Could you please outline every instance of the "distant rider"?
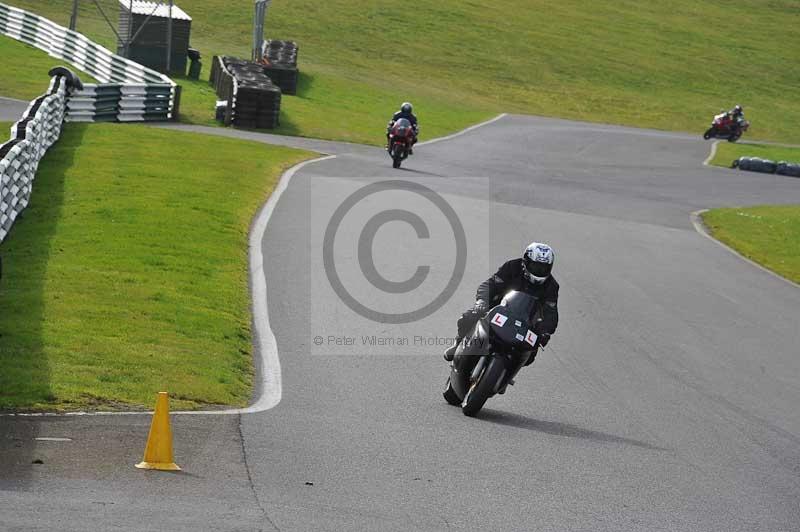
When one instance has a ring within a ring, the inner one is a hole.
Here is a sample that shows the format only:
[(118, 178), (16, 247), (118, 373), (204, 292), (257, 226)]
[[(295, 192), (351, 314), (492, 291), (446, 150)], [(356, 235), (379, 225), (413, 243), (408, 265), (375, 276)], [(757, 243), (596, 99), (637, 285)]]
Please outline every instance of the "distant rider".
[(412, 143), (412, 147), (409, 151), (409, 154), (413, 154), (413, 146), (417, 141), (419, 131), (417, 118), (413, 113), (413, 105), (409, 102), (403, 102), (399, 111), (396, 112), (388, 123), (386, 137), (387, 135), (387, 148), (388, 150), (390, 132), (396, 121), (405, 118), (411, 123), (414, 133), (414, 138)]
[[(503, 264), (495, 274), (480, 285), (477, 290), (475, 304), (461, 316), (457, 324), (458, 334), (454, 345), (445, 351), (444, 359), (452, 362), (458, 345), (463, 338), (469, 334), (476, 324), (490, 309), (498, 304), (506, 293), (513, 290), (525, 292), (537, 298), (539, 302), (530, 318), (533, 332), (539, 336), (541, 346), (547, 345), (558, 324), (558, 299), (559, 285), (551, 273), (554, 262), (554, 253), (551, 247), (546, 244), (533, 242), (525, 250), (522, 258), (513, 259)], [(532, 357), (527, 364), (534, 362)]]
[(744, 120), (743, 109), (740, 104), (735, 106), (735, 107), (726, 113), (731, 120), (733, 124), (735, 124), (737, 128), (740, 128), (742, 123)]

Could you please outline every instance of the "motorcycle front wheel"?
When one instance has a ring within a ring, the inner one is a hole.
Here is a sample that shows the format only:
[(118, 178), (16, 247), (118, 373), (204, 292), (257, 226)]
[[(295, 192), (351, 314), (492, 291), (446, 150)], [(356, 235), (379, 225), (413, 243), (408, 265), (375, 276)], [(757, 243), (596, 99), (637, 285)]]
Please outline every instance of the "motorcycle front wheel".
[(446, 402), (451, 405), (455, 406), (459, 406), (461, 403), (461, 401), (452, 387), (450, 378), (448, 377), (446, 384), (445, 391), (443, 392), (443, 396)]
[(485, 367), (469, 389), (462, 403), (462, 413), (467, 416), (473, 417), (479, 412), (486, 402), (494, 393), (500, 379), (503, 375), (505, 371), (505, 367), (503, 361), (497, 357), (493, 357), (489, 364)]
[(710, 128), (703, 134), (703, 138), (706, 140), (710, 139), (713, 135), (714, 131), (714, 128)]
[(393, 161), (393, 168), (397, 169), (401, 167), (402, 162), (405, 148), (399, 143), (392, 147), (391, 153)]

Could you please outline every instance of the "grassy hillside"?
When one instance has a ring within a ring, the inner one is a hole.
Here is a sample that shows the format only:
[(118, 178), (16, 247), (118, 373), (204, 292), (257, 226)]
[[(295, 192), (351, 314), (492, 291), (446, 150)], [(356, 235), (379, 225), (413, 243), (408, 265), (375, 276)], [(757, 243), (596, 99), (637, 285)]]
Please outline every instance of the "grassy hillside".
[[(800, 7), (797, 1), (771, 0), (642, 2), (638, 0), (483, 0), (444, 0), (411, 4), (382, 0), (297, 0), (273, 3), (267, 21), (267, 36), (296, 39), (301, 45), (300, 60), (304, 75), (302, 96), (285, 100), (285, 132), (376, 141), (388, 113), (404, 98), (416, 102), (426, 134), (436, 134), (501, 111), (521, 112), (661, 128), (702, 132), (712, 112), (741, 102), (753, 124), (749, 137), (800, 142), (800, 107), (796, 103), (796, 88), (800, 82), (800, 63), (796, 60), (800, 31)], [(193, 16), (193, 45), (207, 57), (220, 53), (248, 55), (252, 3), (217, 0), (180, 0), (179, 5)], [(10, 3), (32, 9), (66, 24), (71, 0), (14, 0)], [(108, 44), (114, 41), (91, 2), (83, 1), (79, 29)], [(207, 120), (209, 100), (189, 90), (187, 105), (192, 120)], [(100, 0), (113, 14), (117, 0)]]
[[(0, 76), (0, 96), (30, 100), (45, 93), (50, 80), (47, 73), (51, 68), (60, 64), (72, 68), (67, 62), (54, 59), (41, 51), (4, 36), (0, 36), (0, 55), (5, 75)], [(81, 80), (95, 81), (89, 76), (81, 73)], [(2, 138), (3, 142), (8, 139)]]
[(248, 230), (252, 219), (284, 169), (309, 155), (305, 152), (255, 143), (155, 129), (142, 125), (68, 124), (60, 141), (49, 151), (38, 170), (31, 202), (0, 247), (4, 268), (0, 291), (0, 408), (66, 409), (151, 407), (153, 393), (168, 389), (176, 407), (193, 408), (207, 404), (246, 404), (250, 397), (253, 371), (247, 252)]

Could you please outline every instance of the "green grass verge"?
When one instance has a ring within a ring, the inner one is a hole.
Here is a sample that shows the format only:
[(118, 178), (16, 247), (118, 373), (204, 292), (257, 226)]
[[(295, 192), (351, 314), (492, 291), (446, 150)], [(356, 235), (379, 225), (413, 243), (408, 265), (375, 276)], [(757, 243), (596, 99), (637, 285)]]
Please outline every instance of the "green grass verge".
[[(0, 53), (4, 70), (4, 75), (0, 76), (0, 96), (27, 100), (31, 100), (45, 93), (50, 80), (46, 73), (55, 66), (62, 65), (72, 68), (68, 62), (55, 59), (49, 56), (41, 50), (4, 36), (0, 36)], [(80, 73), (81, 79), (93, 83), (94, 79), (84, 73)]]
[(747, 156), (757, 157), (779, 161), (783, 161), (800, 163), (800, 148), (779, 146), (763, 144), (738, 144), (726, 142), (720, 142), (717, 147), (717, 151), (714, 158), (711, 162), (712, 165), (726, 167), (731, 167), (732, 163), (740, 157)]
[(0, 289), (0, 409), (33, 409), (134, 408), (151, 407), (155, 391), (169, 390), (175, 408), (196, 408), (208, 405), (244, 405), (250, 397), (253, 376), (247, 253), (249, 226), (259, 206), (265, 201), (283, 170), (309, 156), (308, 152), (140, 126), (68, 124), (59, 142), (47, 154), (38, 171), (31, 203), (0, 247), (4, 268)]
[[(298, 0), (272, 4), (267, 21), (267, 36), (296, 39), (300, 44), (300, 65), (304, 74), (302, 94), (283, 99), (283, 132), (379, 143), (388, 114), (405, 98), (415, 102), (426, 137), (446, 132), (500, 112), (518, 112), (703, 133), (712, 114), (736, 103), (742, 103), (752, 124), (748, 138), (800, 142), (800, 109), (794, 96), (800, 80), (800, 64), (793, 44), (800, 40), (796, 3), (783, 1), (765, 3), (760, 0), (643, 2), (632, 0), (486, 0), (482, 1), (444, 0), (409, 5), (385, 0)], [(206, 66), (213, 54), (248, 56), (253, 2), (230, 2), (222, 0), (182, 0), (179, 5), (193, 17), (192, 44), (204, 54)], [(183, 102), (186, 120), (209, 122), (213, 98), (199, 86), (189, 85)], [(77, 28), (108, 46), (115, 40), (91, 2), (84, 2)], [(66, 25), (72, 0), (12, 0), (13, 5), (29, 8)], [(98, 0), (111, 12), (118, 10), (117, 0)]]
[(788, 205), (786, 206), (760, 206), (744, 208), (724, 208), (711, 210), (703, 214), (703, 220), (714, 237), (735, 249), (741, 254), (796, 283), (800, 283), (800, 205)]

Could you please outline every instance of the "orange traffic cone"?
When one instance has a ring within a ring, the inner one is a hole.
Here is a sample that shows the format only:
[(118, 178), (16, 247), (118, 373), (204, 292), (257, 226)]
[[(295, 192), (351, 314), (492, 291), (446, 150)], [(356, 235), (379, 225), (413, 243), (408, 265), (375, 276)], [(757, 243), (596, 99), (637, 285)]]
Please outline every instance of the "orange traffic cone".
[(170, 425), (169, 408), (169, 401), (167, 392), (158, 392), (156, 407), (153, 416), (143, 460), (135, 466), (138, 468), (171, 471), (180, 471), (180, 467), (174, 463), (172, 440), (172, 433)]

